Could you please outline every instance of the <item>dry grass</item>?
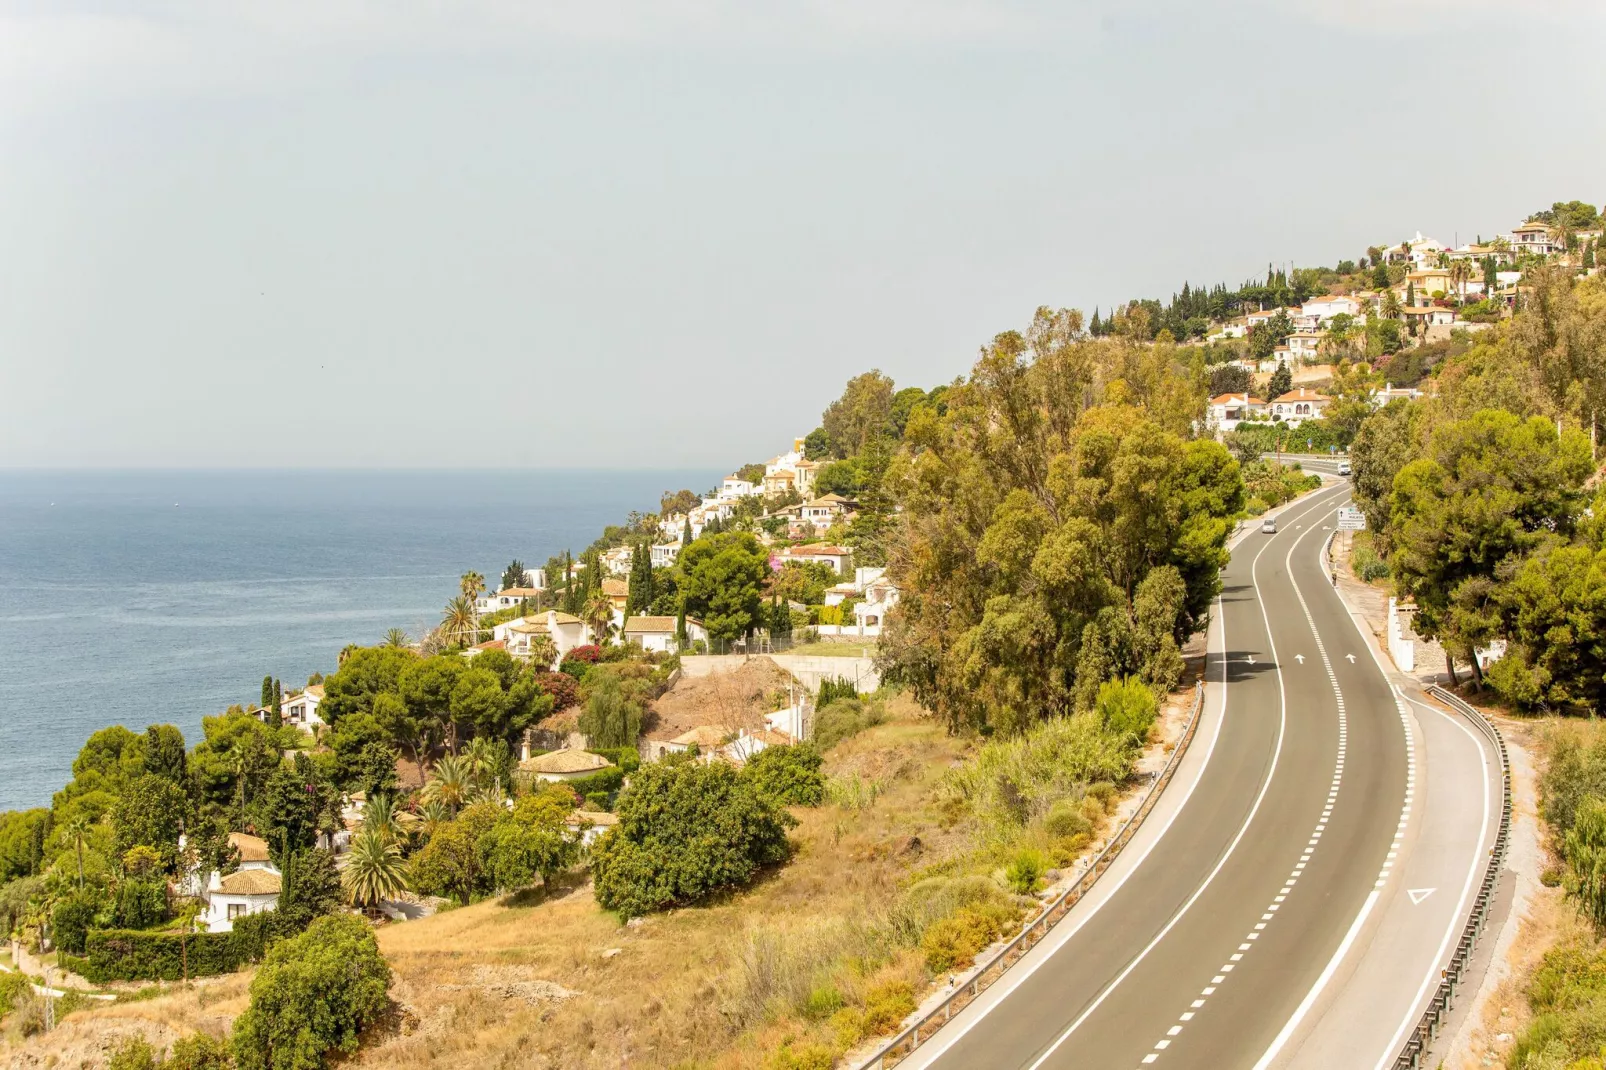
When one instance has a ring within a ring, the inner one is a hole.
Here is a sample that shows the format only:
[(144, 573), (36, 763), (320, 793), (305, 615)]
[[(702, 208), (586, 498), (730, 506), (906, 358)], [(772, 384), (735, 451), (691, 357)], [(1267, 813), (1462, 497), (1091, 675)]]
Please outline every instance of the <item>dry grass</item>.
[[(838, 746), (826, 764), (833, 775), (854, 774), (880, 785), (874, 804), (848, 813), (833, 806), (798, 811), (797, 857), (742, 894), (624, 926), (597, 908), (588, 884), (576, 885), (530, 907), (488, 902), (380, 931), (380, 944), (399, 980), (393, 992), (408, 1010), (403, 1033), (366, 1049), (357, 1064), (375, 1067), (707, 1067), (722, 1070), (764, 1066), (767, 1053), (790, 1036), (832, 1041), (830, 1023), (803, 1019), (803, 1006), (816, 988), (833, 986), (850, 1005), (889, 979), (924, 982), (918, 953), (886, 934), (909, 874), (968, 846), (935, 808), (936, 784), (967, 747), (896, 699), (888, 723)], [(578, 994), (561, 1002), (521, 998), (500, 985), (477, 982), (474, 971), (487, 965), (510, 967)]]
[[(394, 972), (398, 1014), (348, 1065), (403, 1070), (459, 1068), (558, 1068), (670, 1067), (679, 1070), (772, 1070), (778, 1048), (842, 1051), (856, 1043), (863, 1022), (890, 1031), (930, 981), (917, 940), (925, 918), (908, 889), (916, 880), (964, 872), (977, 861), (975, 831), (941, 786), (950, 769), (974, 754), (976, 744), (951, 737), (902, 696), (889, 701), (886, 722), (840, 744), (827, 755), (826, 772), (841, 782), (861, 785), (854, 804), (796, 811), (795, 858), (737, 895), (625, 924), (596, 907), (589, 883), (578, 878), (552, 892), (486, 902), (378, 930), (379, 943)], [(195, 1028), (221, 1032), (244, 1007), (248, 974), (213, 987), (87, 1013), (102, 1038), (140, 1027), (161, 1044)], [(50, 1065), (94, 1068), (104, 1062), (80, 1046), (77, 1057)]]
[(187, 1034), (202, 1031), (223, 1037), (248, 1003), (249, 974), (235, 974), (186, 987), (171, 985), (168, 994), (153, 998), (86, 1009), (67, 1016), (53, 1032), (27, 1040), (11, 1035), (0, 1051), (5, 1067), (23, 1070), (48, 1067), (86, 1069), (103, 1067), (112, 1050), (125, 1038), (139, 1035), (155, 1046), (166, 1046)]

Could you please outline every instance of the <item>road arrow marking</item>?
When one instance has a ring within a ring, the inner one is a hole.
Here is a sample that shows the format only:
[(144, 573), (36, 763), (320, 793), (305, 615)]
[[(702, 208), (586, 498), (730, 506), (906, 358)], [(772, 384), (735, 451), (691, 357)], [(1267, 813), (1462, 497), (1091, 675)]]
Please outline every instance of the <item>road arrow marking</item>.
[(1413, 905), (1418, 905), (1436, 890), (1435, 888), (1422, 888), (1420, 889), (1408, 889), (1407, 893)]
[(1254, 660), (1253, 656), (1246, 656), (1247, 663), (1251, 665), (1254, 664)]
[(1346, 655), (1347, 659), (1353, 664), (1356, 660), (1354, 655), (1351, 653)]
[(1304, 658), (1302, 654), (1296, 654), (1295, 656), (1298, 663), (1302, 665)]

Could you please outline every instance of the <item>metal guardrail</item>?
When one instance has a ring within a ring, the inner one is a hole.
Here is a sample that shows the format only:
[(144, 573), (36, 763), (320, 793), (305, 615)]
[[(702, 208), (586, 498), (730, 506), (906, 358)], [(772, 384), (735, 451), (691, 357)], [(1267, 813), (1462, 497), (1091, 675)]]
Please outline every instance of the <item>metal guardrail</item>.
[(1478, 711), (1454, 695), (1435, 685), (1428, 688), (1428, 693), (1472, 722), (1493, 742), (1500, 757), (1503, 785), (1502, 811), (1496, 839), (1482, 883), (1449, 965), (1443, 970), (1441, 982), (1416, 1026), (1406, 1040), (1394, 1063), (1395, 1070), (1419, 1070), (1423, 1060), (1452, 1006), (1478, 937), (1482, 934), (1492, 905), (1500, 869), (1506, 856), (1512, 807), (1511, 778), (1508, 753), (1499, 730)]
[(1159, 796), (1172, 778), (1196, 731), (1203, 703), (1204, 688), (1202, 679), (1196, 685), (1193, 707), (1178, 743), (1137, 808), (1076, 881), (1057, 897), (970, 978), (922, 1016), (893, 1037), (860, 1065), (860, 1070), (884, 1070), (905, 1058), (989, 987), (1040, 942), (1088, 892), (1121, 852), (1158, 802)]

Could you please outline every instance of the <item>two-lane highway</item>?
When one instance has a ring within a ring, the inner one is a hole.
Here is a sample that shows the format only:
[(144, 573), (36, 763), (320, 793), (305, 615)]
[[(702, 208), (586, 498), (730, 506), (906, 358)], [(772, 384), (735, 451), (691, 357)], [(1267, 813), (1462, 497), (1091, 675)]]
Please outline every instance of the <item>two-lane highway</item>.
[[(905, 1066), (1030, 1068), (1243, 1067), (1286, 1065), (1302, 1045), (1376, 926), (1380, 900), (1399, 879), (1395, 870), (1418, 808), (1415, 724), (1333, 590), (1319, 553), (1347, 487), (1325, 489), (1283, 512), (1275, 535), (1252, 530), (1236, 547), (1217, 609), (1207, 676), (1224, 701), (1202, 765), (1151, 849), (1062, 941), (1027, 956), (995, 998), (978, 1000), (911, 1056)], [(1382, 1051), (1357, 1057), (1353, 1065), (1373, 1065)], [(1371, 1044), (1386, 1047), (1391, 1025)]]

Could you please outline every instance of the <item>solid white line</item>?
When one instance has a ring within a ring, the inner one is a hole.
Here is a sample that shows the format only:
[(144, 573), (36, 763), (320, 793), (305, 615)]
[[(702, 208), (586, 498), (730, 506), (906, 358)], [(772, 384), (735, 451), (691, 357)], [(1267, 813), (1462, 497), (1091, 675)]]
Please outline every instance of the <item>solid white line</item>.
[(1379, 1070), (1392, 1063), (1397, 1055), (1405, 1034), (1419, 1014), (1423, 999), (1429, 987), (1438, 980), (1447, 949), (1464, 924), (1466, 905), (1483, 862), (1491, 810), (1489, 755), (1483, 740), (1467, 726), (1462, 718), (1445, 712), (1411, 697), (1397, 687), (1395, 691), (1408, 701), (1438, 714), (1456, 725), (1473, 741), (1479, 752), (1483, 765), (1482, 781), (1483, 811), (1479, 837), (1473, 853), (1473, 859), (1456, 908), (1451, 917), (1450, 923), (1421, 984), (1400, 1025), (1375, 1066)]
[(941, 1057), (1027, 980), (1110, 902), (1125, 883), (1144, 863), (1183, 811), (1194, 790), (1203, 779), (1224, 725), (1226, 709), (1227, 670), (1225, 621), (1218, 595), (1217, 607), (1220, 614), (1221, 660), (1222, 671), (1221, 716), (1207, 746), (1197, 777), (1189, 782), (1178, 806), (1166, 816), (1158, 834), (1145, 852), (1109, 886), (1109, 892), (1063, 930), (1057, 927), (1037, 947), (1043, 947), (1050, 939), (1055, 942), (1047, 954), (1035, 959), (1031, 957), (1006, 973), (988, 992), (997, 992), (1000, 998), (988, 1004), (974, 1018), (947, 1026), (929, 1041), (912, 1052), (907, 1061), (912, 1065), (929, 1066)]
[[(1273, 660), (1277, 667), (1280, 706), (1278, 735), (1271, 764), (1251, 809), (1233, 839), (1212, 870), (1156, 936), (1101, 992), (1095, 999), (1060, 1035), (1054, 1042), (1027, 1070), (1038, 1070), (1070, 1036), (1079, 1027), (1092, 1015), (1104, 1001), (1165, 937), (1202, 895), (1222, 869), (1246, 834), (1268, 791), (1279, 761), (1286, 728), (1286, 701), (1281, 664), (1278, 659), (1268, 615), (1259, 590), (1257, 572), (1259, 559), (1272, 544), (1270, 540), (1262, 545), (1251, 564), (1251, 582), (1261, 609)], [(1225, 713), (1226, 681), (1226, 657), (1223, 657), (1223, 709)], [(1223, 654), (1227, 653), (1225, 639), (1225, 612), (1222, 616)], [(1318, 504), (1300, 513), (1301, 517), (1318, 508), (1331, 508)]]

